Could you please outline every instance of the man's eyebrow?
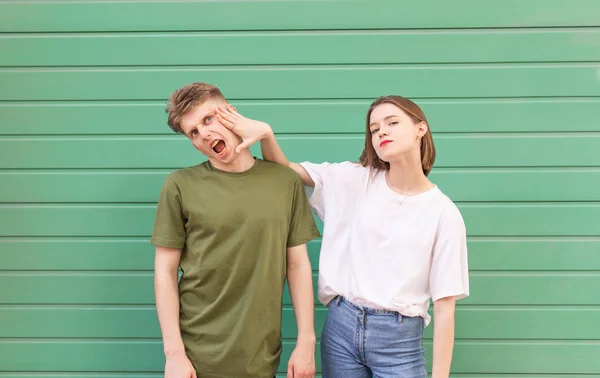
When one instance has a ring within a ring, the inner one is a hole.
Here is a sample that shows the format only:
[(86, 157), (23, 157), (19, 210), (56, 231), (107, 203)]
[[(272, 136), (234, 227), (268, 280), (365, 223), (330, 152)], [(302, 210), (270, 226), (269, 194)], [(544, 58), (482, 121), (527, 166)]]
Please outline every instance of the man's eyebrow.
[(201, 119), (202, 124), (206, 119), (206, 118), (210, 116), (214, 116), (215, 111), (213, 110), (210, 111), (203, 115), (203, 116)]
[(204, 114), (200, 119), (200, 121), (194, 124), (194, 127), (187, 131), (182, 129), (185, 135), (189, 137), (189, 133), (195, 129), (199, 124), (204, 124), (205, 121), (207, 117), (212, 116), (213, 118), (215, 113), (217, 113), (213, 110)]
[(207, 117), (212, 117), (214, 118), (216, 114), (216, 110), (214, 109), (213, 109), (209, 111), (202, 116), (199, 123), (202, 124), (204, 124), (206, 120)]
[(194, 124), (190, 129), (186, 131), (187, 130), (183, 130), (185, 135), (189, 137), (191, 135), (189, 135), (195, 128), (196, 130), (197, 125), (203, 122), (201, 122)]

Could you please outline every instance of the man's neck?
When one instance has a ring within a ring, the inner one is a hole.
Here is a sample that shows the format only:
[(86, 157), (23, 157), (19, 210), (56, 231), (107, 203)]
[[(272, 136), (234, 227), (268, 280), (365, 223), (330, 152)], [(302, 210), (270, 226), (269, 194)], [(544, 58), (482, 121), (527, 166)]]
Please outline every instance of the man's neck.
[(211, 163), (216, 169), (224, 171), (231, 172), (240, 173), (249, 170), (255, 164), (255, 160), (248, 149), (245, 149), (240, 152), (238, 156), (233, 160), (227, 164), (223, 164), (222, 162), (211, 160)]

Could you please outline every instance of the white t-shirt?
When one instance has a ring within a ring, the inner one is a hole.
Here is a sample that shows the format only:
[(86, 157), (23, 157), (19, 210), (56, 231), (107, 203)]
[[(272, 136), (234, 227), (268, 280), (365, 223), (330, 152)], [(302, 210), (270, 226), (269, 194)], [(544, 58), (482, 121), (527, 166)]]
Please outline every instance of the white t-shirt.
[(371, 307), (397, 311), (406, 316), (422, 316), (427, 326), (431, 320), (428, 311), (430, 301), (454, 295), (459, 299), (469, 295), (469, 285), (466, 234), (463, 218), (455, 204), (436, 187), (415, 196), (403, 196), (394, 192), (386, 183), (384, 172), (378, 172), (351, 162), (314, 164), (306, 162), (301, 164), (307, 171), (315, 183), (314, 191), (310, 196), (310, 205), (324, 223), (319, 271), (318, 292), (319, 299), (325, 306), (338, 294), (353, 302)]

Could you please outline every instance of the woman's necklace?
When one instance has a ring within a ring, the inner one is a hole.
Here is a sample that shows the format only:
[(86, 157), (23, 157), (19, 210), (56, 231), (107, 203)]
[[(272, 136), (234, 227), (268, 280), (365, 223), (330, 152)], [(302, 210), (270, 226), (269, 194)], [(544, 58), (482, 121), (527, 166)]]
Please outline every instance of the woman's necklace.
[(385, 179), (388, 186), (394, 193), (398, 201), (398, 202), (397, 206), (402, 207), (404, 201), (410, 197), (420, 194), (422, 189), (424, 190), (429, 186), (429, 182), (421, 183), (416, 189), (412, 191), (410, 191), (416, 193), (413, 195), (405, 195), (398, 193), (395, 189), (394, 191), (394, 187), (388, 180), (388, 176), (389, 170), (387, 173), (386, 171)]

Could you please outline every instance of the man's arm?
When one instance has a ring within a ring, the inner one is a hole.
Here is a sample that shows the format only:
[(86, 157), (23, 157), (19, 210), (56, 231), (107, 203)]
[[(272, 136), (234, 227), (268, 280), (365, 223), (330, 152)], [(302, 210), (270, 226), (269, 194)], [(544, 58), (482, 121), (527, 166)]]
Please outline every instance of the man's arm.
[(178, 281), (178, 270), (181, 253), (179, 249), (161, 247), (157, 247), (155, 257), (155, 292), (157, 312), (160, 326), (163, 338), (164, 352), (166, 357), (165, 374), (165, 378), (195, 378), (196, 374), (192, 365), (186, 355), (184, 345), (181, 336), (179, 324), (179, 304)]
[(308, 256), (306, 244), (302, 244), (294, 247), (287, 248), (287, 276), (288, 284), (296, 319), (298, 330), (298, 337), (296, 347), (293, 352), (288, 363), (288, 378), (310, 378), (314, 377), (315, 371), (315, 349), (316, 339), (314, 327), (314, 297), (312, 281), (312, 270)]
[(453, 351), (454, 342), (455, 320), (455, 307), (456, 301), (455, 297), (445, 297), (434, 302), (434, 318), (433, 356), (432, 373), (432, 378), (445, 378), (449, 377)]

